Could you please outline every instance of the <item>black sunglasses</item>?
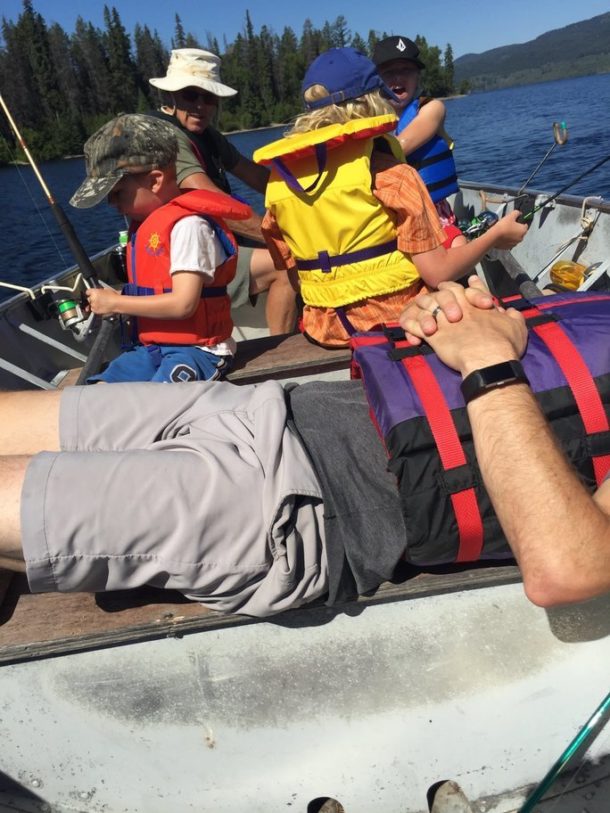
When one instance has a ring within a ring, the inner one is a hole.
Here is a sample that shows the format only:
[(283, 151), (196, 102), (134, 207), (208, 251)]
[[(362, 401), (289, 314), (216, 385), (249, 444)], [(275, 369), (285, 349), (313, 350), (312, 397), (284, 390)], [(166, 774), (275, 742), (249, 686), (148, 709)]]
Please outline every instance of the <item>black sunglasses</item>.
[(190, 104), (196, 103), (199, 99), (205, 104), (218, 104), (218, 97), (212, 93), (204, 90), (198, 90), (187, 88), (180, 91), (179, 92), (180, 97), (185, 101)]

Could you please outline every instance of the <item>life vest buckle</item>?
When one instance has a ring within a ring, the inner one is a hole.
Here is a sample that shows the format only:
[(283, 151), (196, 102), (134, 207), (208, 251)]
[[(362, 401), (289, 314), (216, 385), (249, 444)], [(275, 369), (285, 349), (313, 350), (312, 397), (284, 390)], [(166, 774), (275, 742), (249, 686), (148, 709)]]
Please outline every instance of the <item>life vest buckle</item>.
[(326, 250), (318, 252), (318, 263), (320, 268), (323, 273), (329, 273), (332, 271), (332, 267), (331, 260), (329, 254)]

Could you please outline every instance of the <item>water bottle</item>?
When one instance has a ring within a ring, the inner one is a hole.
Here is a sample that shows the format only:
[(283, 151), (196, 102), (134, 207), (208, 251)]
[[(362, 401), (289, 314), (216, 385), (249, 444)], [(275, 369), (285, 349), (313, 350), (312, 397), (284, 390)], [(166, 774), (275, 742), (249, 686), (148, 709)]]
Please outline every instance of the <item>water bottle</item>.
[(114, 253), (118, 260), (118, 275), (124, 282), (127, 278), (127, 272), (126, 255), (128, 240), (128, 230), (123, 230), (118, 232), (118, 243), (114, 250)]
[(550, 271), (550, 275), (552, 282), (565, 288), (571, 290), (577, 290), (584, 281), (586, 268), (584, 265), (570, 260), (560, 260), (553, 265)]

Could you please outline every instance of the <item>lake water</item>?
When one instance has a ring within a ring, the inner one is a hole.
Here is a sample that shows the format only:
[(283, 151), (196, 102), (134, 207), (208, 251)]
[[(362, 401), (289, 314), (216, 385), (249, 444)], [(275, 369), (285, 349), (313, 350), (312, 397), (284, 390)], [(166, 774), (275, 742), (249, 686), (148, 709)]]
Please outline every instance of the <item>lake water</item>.
[[(461, 179), (519, 186), (531, 173), (553, 142), (552, 125), (554, 121), (565, 121), (569, 131), (568, 144), (557, 148), (532, 183), (532, 187), (550, 192), (557, 191), (610, 152), (610, 74), (606, 74), (476, 94), (448, 101), (446, 128), (456, 142), (455, 156)], [(28, 285), (57, 273), (74, 261), (30, 167), (0, 168), (0, 208), (3, 212), (1, 280)], [(125, 227), (123, 221), (111, 208), (104, 204), (89, 210), (76, 210), (68, 205), (69, 197), (84, 177), (84, 163), (81, 158), (40, 164), (41, 172), (49, 188), (72, 222), (87, 253), (95, 253), (115, 241), (119, 230)], [(568, 190), (574, 194), (600, 195), (610, 200), (610, 166), (609, 162)], [(250, 156), (256, 148), (278, 137), (285, 128), (271, 128), (265, 130), (235, 134), (230, 137), (243, 154)], [(236, 181), (232, 187), (262, 213), (263, 197)], [(8, 295), (0, 291), (0, 299)]]

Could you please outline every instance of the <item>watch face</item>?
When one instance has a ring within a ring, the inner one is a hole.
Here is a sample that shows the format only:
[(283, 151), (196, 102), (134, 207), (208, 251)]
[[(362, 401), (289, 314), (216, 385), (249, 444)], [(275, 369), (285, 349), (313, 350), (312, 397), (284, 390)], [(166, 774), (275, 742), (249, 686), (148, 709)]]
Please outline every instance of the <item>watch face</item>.
[(502, 362), (504, 363), (499, 363), (488, 369), (494, 373), (491, 375), (486, 375), (487, 369), (481, 371), (484, 386), (494, 385), (499, 386), (508, 381), (517, 378), (517, 372), (513, 366), (512, 362)]
[(519, 361), (512, 360), (506, 362), (502, 362), (474, 371), (464, 379), (461, 385), (461, 389), (466, 403), (485, 392), (508, 383), (519, 382), (527, 382), (527, 377)]

